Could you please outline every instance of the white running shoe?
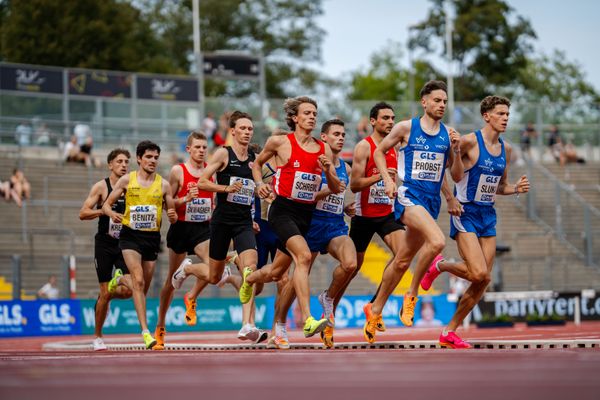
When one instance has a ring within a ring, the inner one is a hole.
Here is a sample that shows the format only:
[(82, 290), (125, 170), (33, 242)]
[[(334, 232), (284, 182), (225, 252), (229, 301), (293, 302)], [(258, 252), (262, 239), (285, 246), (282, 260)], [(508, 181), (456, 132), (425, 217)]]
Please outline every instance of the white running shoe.
[(250, 324), (247, 324), (242, 327), (238, 333), (238, 339), (243, 340), (249, 340), (253, 342), (255, 342), (260, 337), (260, 333), (258, 329)]
[(96, 337), (93, 342), (93, 350), (96, 351), (100, 351), (107, 350), (107, 347), (101, 337)]
[(187, 265), (191, 265), (192, 264), (192, 260), (188, 258), (187, 258), (182, 261), (182, 262), (178, 268), (173, 275), (171, 280), (172, 286), (176, 289), (180, 289), (183, 284), (183, 283), (187, 276), (184, 270)]
[(258, 329), (258, 333), (259, 333), (258, 337), (255, 341), (256, 344), (260, 343), (268, 339), (269, 333), (268, 331), (260, 329)]
[(231, 269), (229, 265), (226, 265), (223, 272), (221, 279), (216, 285), (220, 288), (223, 288), (225, 285), (229, 276), (231, 276)]

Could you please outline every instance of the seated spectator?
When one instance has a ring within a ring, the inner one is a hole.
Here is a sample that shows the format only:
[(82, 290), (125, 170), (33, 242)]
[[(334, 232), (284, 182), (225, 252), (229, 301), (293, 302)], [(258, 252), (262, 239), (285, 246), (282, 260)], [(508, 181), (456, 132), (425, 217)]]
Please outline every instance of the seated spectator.
[(16, 127), (15, 134), (15, 139), (17, 143), (21, 146), (26, 146), (30, 145), (33, 132), (31, 125), (28, 121), (23, 121)]
[(55, 275), (50, 275), (48, 282), (41, 287), (36, 294), (39, 299), (49, 299), (51, 300), (59, 298), (59, 290), (57, 284), (57, 279)]
[(552, 125), (550, 129), (548, 140), (548, 146), (553, 156), (558, 163), (562, 166), (569, 162), (585, 163), (584, 159), (578, 156), (575, 147), (570, 143), (566, 143), (560, 133), (556, 125)]
[(97, 168), (100, 167), (100, 161), (95, 157), (91, 154), (93, 146), (93, 140), (92, 136), (88, 136), (85, 140), (84, 144), (80, 146), (80, 153), (81, 153), (85, 163), (87, 167), (93, 166)]
[(11, 186), (22, 201), (23, 198), (27, 200), (30, 199), (31, 193), (31, 186), (27, 179), (22, 171), (17, 168), (13, 169), (13, 174), (10, 179)]
[(36, 131), (35, 136), (35, 143), (38, 145), (48, 145), (50, 142), (51, 133), (48, 128), (46, 124), (47, 123), (42, 123), (38, 128)]
[(80, 147), (81, 146), (85, 143), (86, 138), (92, 135), (89, 125), (79, 122), (74, 126), (73, 132), (77, 139), (77, 143)]
[(4, 197), (5, 201), (10, 201), (11, 197), (14, 200), (18, 207), (22, 207), (22, 203), (21, 198), (14, 189), (10, 181), (3, 181), (5, 182), (0, 181), (0, 196)]
[(65, 144), (64, 148), (63, 157), (64, 161), (74, 163), (86, 163), (87, 155), (86, 153), (82, 152), (80, 147), (77, 143), (77, 137), (74, 135), (72, 135), (69, 142)]

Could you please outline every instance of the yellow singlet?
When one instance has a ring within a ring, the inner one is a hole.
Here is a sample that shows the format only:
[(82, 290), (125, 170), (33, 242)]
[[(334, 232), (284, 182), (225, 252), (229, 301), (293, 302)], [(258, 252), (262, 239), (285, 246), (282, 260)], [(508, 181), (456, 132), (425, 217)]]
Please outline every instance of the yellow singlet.
[(141, 187), (137, 179), (137, 171), (130, 172), (130, 178), (125, 197), (125, 210), (124, 217), (122, 221), (123, 225), (128, 226), (130, 229), (149, 232), (160, 231), (163, 199), (162, 184), (162, 177), (156, 173), (154, 181), (148, 188)]

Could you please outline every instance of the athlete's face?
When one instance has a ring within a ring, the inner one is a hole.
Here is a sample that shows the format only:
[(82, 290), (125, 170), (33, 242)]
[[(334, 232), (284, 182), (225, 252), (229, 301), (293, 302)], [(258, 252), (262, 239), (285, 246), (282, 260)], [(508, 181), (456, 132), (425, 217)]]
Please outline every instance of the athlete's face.
[(483, 114), (484, 121), (492, 127), (494, 131), (502, 133), (506, 131), (507, 126), (509, 117), (509, 107), (506, 105), (502, 105), (497, 105), (491, 110)]
[(200, 163), (204, 162), (207, 150), (207, 141), (203, 139), (193, 139), (190, 145), (186, 146), (186, 150), (189, 154), (191, 159), (196, 162)]
[(378, 109), (377, 119), (371, 117), (370, 122), (373, 127), (374, 131), (375, 131), (384, 136), (389, 134), (394, 125), (395, 117), (394, 111), (390, 109)]
[(422, 98), (421, 102), (425, 112), (429, 117), (435, 120), (441, 120), (445, 113), (447, 102), (447, 95), (445, 91), (439, 89), (433, 91), (427, 95)]
[(146, 173), (150, 174), (155, 172), (158, 164), (158, 160), (160, 155), (157, 150), (146, 150), (142, 157), (137, 157), (138, 164), (140, 165), (140, 169), (144, 170)]
[(252, 139), (253, 133), (253, 124), (251, 120), (246, 118), (241, 118), (236, 121), (234, 128), (230, 128), (230, 131), (234, 139), (239, 143), (244, 145), (248, 145)]
[(128, 172), (129, 160), (127, 156), (123, 154), (119, 154), (119, 155), (109, 162), (108, 167), (109, 165), (109, 170), (117, 176), (121, 177)]
[(340, 125), (331, 125), (326, 133), (321, 132), (321, 139), (329, 145), (333, 153), (335, 154), (339, 153), (342, 149), (344, 145), (346, 133), (344, 127)]
[(298, 127), (304, 130), (308, 131), (312, 131), (316, 125), (317, 117), (317, 108), (313, 104), (309, 103), (301, 103), (299, 106), (297, 115), (291, 117)]

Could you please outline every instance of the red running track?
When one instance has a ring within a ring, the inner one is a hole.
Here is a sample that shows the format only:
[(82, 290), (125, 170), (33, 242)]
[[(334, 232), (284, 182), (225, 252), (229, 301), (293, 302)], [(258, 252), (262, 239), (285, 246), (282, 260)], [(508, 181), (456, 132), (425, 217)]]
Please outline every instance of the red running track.
[[(193, 396), (202, 399), (334, 399), (454, 399), (563, 399), (572, 400), (600, 398), (600, 351), (596, 349), (504, 350), (416, 350), (252, 351), (210, 352), (205, 351), (173, 352), (40, 352), (42, 343), (49, 341), (76, 340), (82, 337), (65, 338), (5, 339), (0, 341), (0, 399), (79, 399), (134, 398), (171, 400)], [(579, 327), (572, 325), (556, 328), (527, 328), (522, 325), (508, 329), (472, 329), (461, 333), (465, 338), (482, 340), (517, 339), (600, 339), (600, 323), (585, 323)], [(439, 332), (435, 329), (393, 329), (379, 336), (379, 341), (418, 340), (435, 340)], [(174, 342), (235, 343), (234, 332), (225, 332), (183, 336), (173, 333)], [(360, 330), (342, 330), (335, 336), (339, 342), (362, 341)], [(301, 342), (298, 333), (293, 332), (292, 342)]]

